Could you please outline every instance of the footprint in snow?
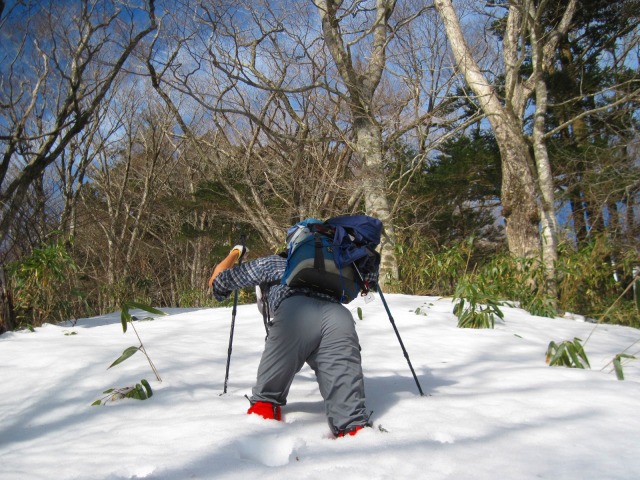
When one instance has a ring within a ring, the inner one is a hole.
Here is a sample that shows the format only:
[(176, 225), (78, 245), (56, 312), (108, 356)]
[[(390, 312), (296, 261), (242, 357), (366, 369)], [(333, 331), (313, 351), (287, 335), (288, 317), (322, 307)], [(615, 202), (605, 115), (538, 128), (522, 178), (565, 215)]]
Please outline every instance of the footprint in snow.
[(288, 464), (291, 459), (296, 457), (296, 450), (305, 444), (301, 440), (289, 437), (274, 434), (248, 438), (236, 443), (241, 459), (250, 460), (260, 463), (266, 466), (273, 467), (282, 466)]

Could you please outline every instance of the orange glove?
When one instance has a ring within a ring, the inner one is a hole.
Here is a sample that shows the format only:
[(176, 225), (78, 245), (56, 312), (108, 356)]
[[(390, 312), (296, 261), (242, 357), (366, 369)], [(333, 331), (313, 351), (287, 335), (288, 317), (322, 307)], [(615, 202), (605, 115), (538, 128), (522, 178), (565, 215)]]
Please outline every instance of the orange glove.
[(216, 277), (223, 271), (228, 269), (232, 267), (240, 257), (244, 256), (244, 254), (249, 251), (245, 246), (239, 245), (233, 246), (233, 248), (225, 259), (224, 259), (215, 267), (213, 272), (208, 282), (209, 288), (212, 288)]

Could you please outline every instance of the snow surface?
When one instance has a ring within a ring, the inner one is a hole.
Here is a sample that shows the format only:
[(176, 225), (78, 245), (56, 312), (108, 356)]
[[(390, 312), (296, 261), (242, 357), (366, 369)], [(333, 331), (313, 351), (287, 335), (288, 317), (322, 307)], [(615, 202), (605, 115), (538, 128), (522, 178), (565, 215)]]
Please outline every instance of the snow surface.
[[(618, 381), (609, 363), (618, 352), (637, 353), (640, 331), (630, 328), (532, 316), (520, 309), (504, 307), (505, 319), (492, 330), (457, 329), (451, 299), (387, 294), (386, 298), (425, 395), (421, 397), (380, 299), (366, 305), (359, 299), (350, 304), (361, 340), (368, 406), (375, 426), (352, 437), (331, 439), (314, 374), (306, 365), (294, 381), (282, 423), (245, 414), (264, 340), (265, 330), (255, 304), (238, 307), (227, 395), (223, 391), (232, 309), (167, 310), (172, 315), (136, 322), (136, 327), (163, 380), (158, 382), (141, 352), (108, 371), (107, 367), (128, 347), (139, 345), (131, 328), (123, 335), (118, 313), (82, 320), (76, 325), (45, 325), (34, 332), (24, 331), (0, 335), (0, 480), (42, 479), (380, 479), (640, 479), (640, 367), (638, 359), (625, 364), (625, 381)], [(545, 353), (549, 342), (589, 338), (585, 346), (592, 370), (546, 366)], [(144, 378), (150, 382), (155, 396), (145, 401), (125, 399), (102, 406), (90, 406), (107, 388), (131, 386)], [(363, 308), (363, 321), (354, 314), (358, 305)]]

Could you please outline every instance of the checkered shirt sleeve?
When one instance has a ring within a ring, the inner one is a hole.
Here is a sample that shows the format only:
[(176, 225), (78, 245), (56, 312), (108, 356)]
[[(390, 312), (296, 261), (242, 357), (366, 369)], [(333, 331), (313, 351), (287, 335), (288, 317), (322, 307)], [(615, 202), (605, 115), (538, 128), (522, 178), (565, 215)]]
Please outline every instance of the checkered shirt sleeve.
[(273, 256), (262, 257), (252, 261), (244, 263), (222, 272), (216, 277), (213, 287), (213, 296), (219, 301), (226, 299), (234, 290), (241, 288), (259, 285), (266, 282), (278, 281), (281, 279), (286, 267), (286, 259), (275, 255)]

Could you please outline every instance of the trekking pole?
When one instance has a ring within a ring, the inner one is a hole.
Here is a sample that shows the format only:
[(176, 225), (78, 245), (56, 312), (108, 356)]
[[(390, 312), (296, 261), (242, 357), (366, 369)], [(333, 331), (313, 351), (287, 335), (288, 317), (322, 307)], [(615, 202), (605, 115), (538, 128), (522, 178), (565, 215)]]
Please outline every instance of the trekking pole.
[[(235, 323), (236, 314), (237, 310), (238, 296), (238, 292), (237, 288), (234, 292), (234, 299), (232, 311), (232, 318), (231, 322), (229, 343), (225, 377), (224, 383), (223, 394), (227, 394), (227, 388), (229, 375), (230, 363), (231, 356)], [(240, 240), (240, 245), (244, 248), (238, 259), (238, 265), (241, 265), (243, 256), (244, 256), (245, 239), (244, 235), (241, 235)]]
[(424, 394), (415, 372), (412, 365), (407, 352), (404, 345), (389, 308), (382, 291), (379, 285), (377, 289), (384, 306), (399, 342), (412, 374), (418, 389), (421, 396), (424, 396)]

